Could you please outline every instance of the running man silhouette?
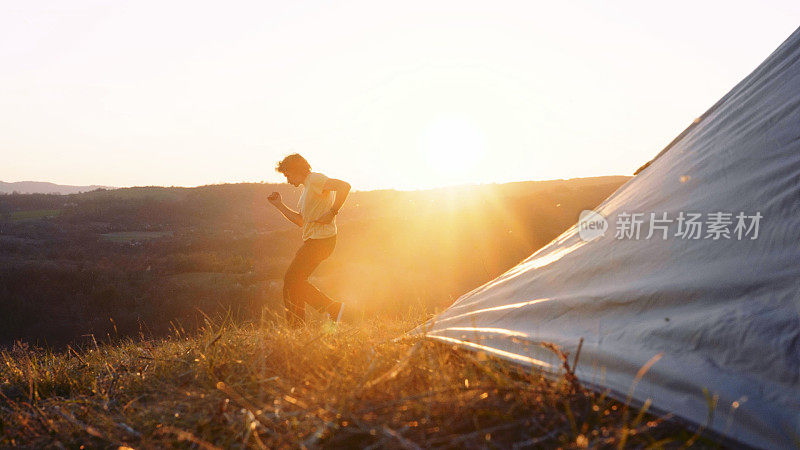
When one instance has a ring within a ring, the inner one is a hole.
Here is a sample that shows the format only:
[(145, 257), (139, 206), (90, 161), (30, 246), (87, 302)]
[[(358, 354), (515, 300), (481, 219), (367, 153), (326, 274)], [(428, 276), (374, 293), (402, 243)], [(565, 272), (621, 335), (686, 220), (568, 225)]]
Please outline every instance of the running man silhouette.
[(288, 183), (296, 187), (302, 185), (303, 189), (298, 205), (299, 211), (294, 211), (284, 204), (278, 192), (274, 192), (267, 198), (287, 219), (302, 228), (303, 243), (290, 264), (284, 277), (283, 296), (287, 321), (292, 328), (304, 325), (305, 305), (307, 303), (319, 311), (328, 313), (331, 319), (337, 323), (341, 320), (344, 303), (335, 301), (320, 291), (307, 280), (319, 264), (331, 255), (336, 243), (337, 228), (335, 222), (335, 218), (345, 201), (351, 189), (350, 184), (341, 180), (329, 178), (321, 173), (313, 172), (307, 160), (297, 153), (286, 156), (277, 166), (276, 171), (282, 173), (287, 179)]

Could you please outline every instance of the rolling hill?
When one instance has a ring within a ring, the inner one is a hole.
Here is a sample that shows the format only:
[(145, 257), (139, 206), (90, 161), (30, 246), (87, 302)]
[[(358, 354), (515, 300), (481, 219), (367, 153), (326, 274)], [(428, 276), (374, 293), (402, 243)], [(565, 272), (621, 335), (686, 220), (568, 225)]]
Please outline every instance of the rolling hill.
[(0, 193), (5, 193), (10, 194), (15, 192), (21, 194), (72, 194), (91, 191), (98, 189), (114, 189), (113, 187), (96, 185), (82, 186), (64, 185), (47, 182), (33, 181), (7, 182), (0, 181)]

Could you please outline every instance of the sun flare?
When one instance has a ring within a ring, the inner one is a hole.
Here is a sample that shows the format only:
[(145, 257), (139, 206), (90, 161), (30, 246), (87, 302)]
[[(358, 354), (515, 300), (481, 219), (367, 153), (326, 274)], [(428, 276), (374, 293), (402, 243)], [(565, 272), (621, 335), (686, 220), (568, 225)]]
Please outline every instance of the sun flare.
[(451, 181), (457, 182), (463, 179), (469, 179), (474, 173), (486, 156), (487, 150), (486, 136), (482, 128), (477, 124), (467, 119), (456, 117), (443, 117), (432, 120), (420, 133), (419, 144), (419, 150), (430, 171), (437, 173)]

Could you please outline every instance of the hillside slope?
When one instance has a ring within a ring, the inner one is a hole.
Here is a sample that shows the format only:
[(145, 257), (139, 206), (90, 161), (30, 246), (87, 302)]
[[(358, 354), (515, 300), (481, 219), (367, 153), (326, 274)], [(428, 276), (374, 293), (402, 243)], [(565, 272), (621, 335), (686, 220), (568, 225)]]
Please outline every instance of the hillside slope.
[(56, 355), (19, 347), (0, 355), (0, 446), (44, 447), (195, 448), (510, 448), (553, 447), (576, 448), (656, 448), (714, 444), (668, 420), (628, 406), (587, 390), (570, 373), (578, 355), (564, 355), (565, 375), (553, 380), (536, 371), (528, 373), (482, 354), (464, 352), (428, 341), (392, 339), (425, 318), (414, 313), (401, 320), (379, 320), (334, 329), (318, 324), (299, 330), (288, 330), (270, 321), (243, 327), (227, 322), (207, 325), (191, 338), (178, 331), (169, 339), (94, 346), (87, 350)]

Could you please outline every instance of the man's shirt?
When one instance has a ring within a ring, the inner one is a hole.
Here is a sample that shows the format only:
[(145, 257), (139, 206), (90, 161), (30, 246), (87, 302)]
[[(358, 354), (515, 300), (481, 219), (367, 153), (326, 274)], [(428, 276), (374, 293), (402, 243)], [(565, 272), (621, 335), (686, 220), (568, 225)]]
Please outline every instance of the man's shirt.
[(302, 240), (313, 239), (320, 239), (330, 237), (336, 235), (337, 231), (335, 219), (328, 224), (317, 223), (316, 220), (329, 211), (333, 203), (334, 195), (332, 191), (323, 189), (328, 177), (320, 173), (310, 172), (306, 179), (302, 182), (303, 188), (298, 204), (298, 208), (303, 220)]

